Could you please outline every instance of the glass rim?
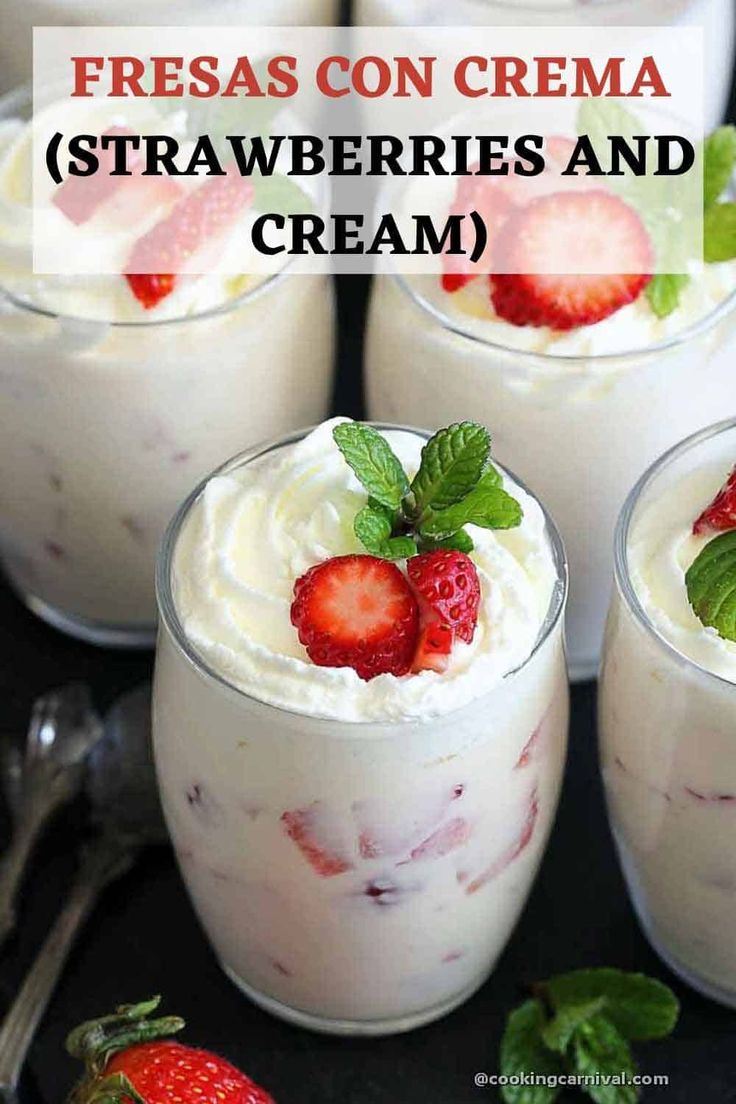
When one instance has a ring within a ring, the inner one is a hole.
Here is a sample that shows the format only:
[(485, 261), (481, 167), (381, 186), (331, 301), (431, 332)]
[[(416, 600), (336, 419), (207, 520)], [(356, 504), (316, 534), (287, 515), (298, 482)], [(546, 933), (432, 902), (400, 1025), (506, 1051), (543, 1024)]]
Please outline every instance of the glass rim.
[[(210, 480), (253, 462), (303, 439), (317, 427), (313, 425), (257, 444), (230, 458), (199, 482), (180, 505), (166, 528), (156, 561), (155, 587), (160, 626), (165, 627), (181, 656), (202, 677), (217, 684), (238, 697), (267, 709), (273, 709), (308, 722), (324, 722), (332, 719), (270, 703), (236, 685), (213, 668), (190, 641), (181, 622), (173, 595), (172, 576), (173, 560), (182, 528)], [(498, 685), (515, 675), (529, 664), (545, 644), (559, 624), (565, 609), (569, 587), (569, 569), (564, 544), (558, 528), (544, 506), (511, 471), (501, 465), (496, 465), (539, 504), (545, 521), (545, 531), (550, 545), (556, 576), (548, 609), (534, 645), (521, 664), (506, 673)], [(407, 724), (417, 723), (417, 718), (407, 718), (400, 721), (339, 721), (352, 729), (369, 728), (399, 728)], [(367, 423), (380, 431), (394, 431), (410, 433), (428, 440), (432, 433), (409, 426), (375, 421)], [(483, 699), (484, 694), (449, 712), (429, 719), (439, 721), (452, 716)]]
[(628, 608), (638, 622), (666, 653), (680, 665), (695, 671), (718, 684), (729, 687), (736, 693), (736, 682), (705, 667), (676, 648), (662, 633), (649, 616), (640, 601), (630, 575), (628, 560), (628, 544), (633, 516), (642, 496), (659, 474), (684, 455), (701, 445), (727, 432), (736, 430), (736, 416), (709, 426), (689, 436), (672, 447), (654, 461), (639, 479), (629, 493), (617, 521), (614, 538), (614, 576), (617, 587)]
[[(201, 311), (161, 319), (115, 320), (57, 311), (30, 302), (0, 282), (0, 297), (17, 309), (36, 316), (56, 321), (92, 326), (105, 326), (115, 330), (155, 329), (160, 327), (199, 322), (230, 313), (254, 301), (294, 274), (291, 270), (296, 262), (296, 257), (291, 257), (279, 271), (265, 275), (260, 281), (237, 296)], [(13, 106), (30, 105), (33, 110), (33, 82), (25, 82), (0, 96), (0, 123), (10, 120), (5, 109), (12, 110)], [(31, 281), (42, 278), (31, 272)], [(320, 277), (328, 275), (326, 271), (313, 274)], [(80, 276), (79, 280), (87, 280), (87, 276)], [(99, 275), (106, 276), (115, 274), (104, 273)]]
[(551, 365), (583, 367), (592, 361), (606, 365), (613, 365), (635, 358), (651, 358), (661, 353), (680, 346), (714, 329), (722, 319), (736, 309), (736, 288), (711, 311), (680, 331), (652, 345), (608, 353), (564, 354), (529, 351), (490, 340), (464, 326), (437, 307), (409, 282), (411, 278), (404, 274), (392, 272), (382, 274), (394, 281), (416, 306), (435, 320), (446, 331), (487, 349), (500, 353), (511, 359), (523, 358), (526, 368), (531, 361), (535, 368), (543, 369)]

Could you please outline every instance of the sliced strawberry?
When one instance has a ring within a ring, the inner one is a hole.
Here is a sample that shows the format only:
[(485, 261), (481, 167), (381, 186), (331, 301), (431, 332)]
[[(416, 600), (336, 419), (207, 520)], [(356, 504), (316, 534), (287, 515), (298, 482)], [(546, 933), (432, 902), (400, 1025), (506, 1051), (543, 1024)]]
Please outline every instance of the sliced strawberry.
[(448, 292), (456, 292), (476, 277), (491, 271), (490, 263), (493, 239), (515, 206), (513, 187), (509, 182), (512, 177), (491, 177), (471, 175), (460, 178), (456, 197), (450, 213), (454, 215), (467, 215), (474, 211), (478, 212), (483, 219), (489, 234), (489, 244), (484, 257), (475, 265), (469, 258), (474, 246), (474, 230), (467, 221), (462, 224), (461, 237), (463, 248), (467, 250), (467, 255), (442, 254), (443, 271), (442, 286)]
[(472, 642), (476, 626), (481, 595), (479, 579), (475, 566), (469, 556), (459, 551), (442, 549), (410, 558), (407, 564), (408, 577), (420, 598), (422, 617), (431, 629), (433, 620), (444, 626), (449, 626), (456, 637), (468, 643)]
[(350, 555), (329, 560), (311, 569), (295, 583), (291, 619), (310, 658), (316, 665), (330, 667), (351, 667), (365, 681), (382, 674), (404, 675), (409, 672), (416, 649), (419, 616), (416, 598), (405, 577), (395, 564), (368, 555)]
[(320, 804), (317, 802), (307, 808), (283, 812), (281, 821), (289, 838), (293, 841), (312, 868), (322, 877), (333, 877), (353, 869), (353, 863), (334, 846), (333, 842), (327, 840), (323, 827), (320, 823)]
[(358, 844), (361, 857), (366, 860), (389, 857), (404, 857), (436, 831), (455, 802), (462, 798), (465, 792), (465, 783), (459, 783), (450, 788), (434, 789), (422, 795), (415, 793), (411, 802), (401, 803), (379, 796), (355, 802), (353, 806), (353, 814), (359, 831)]
[(526, 809), (523, 822), (517, 838), (512, 841), (483, 872), (468, 882), (466, 874), (458, 874), (458, 881), (465, 886), (465, 892), (469, 895), (473, 895), (508, 868), (523, 852), (530, 843), (534, 833), (539, 812), (539, 800), (536, 788), (530, 795)]
[[(115, 162), (115, 148), (99, 149), (98, 154), (99, 167), (94, 175), (86, 177), (70, 176), (59, 186), (51, 202), (75, 225), (81, 225), (92, 217), (99, 207), (132, 178), (125, 176), (111, 176)], [(131, 135), (132, 131), (124, 127), (112, 127), (104, 132), (104, 136)], [(128, 155), (128, 169), (133, 172), (140, 164), (140, 159), (136, 154)]]
[(454, 640), (454, 631), (449, 625), (435, 620), (423, 627), (420, 632), (417, 648), (412, 665), (412, 672), (417, 673), (424, 670), (432, 670), (438, 673), (442, 673), (447, 670)]
[(719, 492), (713, 501), (703, 512), (694, 523), (693, 530), (694, 535), (700, 535), (710, 532), (720, 532), (736, 529), (736, 468), (734, 468), (726, 483)]
[[(494, 262), (496, 275), (492, 279), (492, 302), (498, 315), (517, 326), (546, 326), (562, 331), (599, 322), (638, 298), (650, 280), (653, 258), (651, 242), (638, 214), (618, 198), (601, 189), (557, 193), (536, 199), (508, 219), (497, 241)], [(569, 272), (573, 260), (575, 271)]]
[(173, 210), (135, 243), (125, 268), (125, 274), (133, 292), (146, 309), (151, 309), (174, 289), (176, 281), (175, 273), (180, 273), (197, 253), (202, 250), (230, 228), (254, 196), (251, 182), (234, 174), (209, 180), (177, 203)]
[(409, 861), (415, 862), (442, 857), (464, 845), (469, 839), (472, 833), (471, 827), (466, 819), (457, 817), (443, 825), (411, 852)]

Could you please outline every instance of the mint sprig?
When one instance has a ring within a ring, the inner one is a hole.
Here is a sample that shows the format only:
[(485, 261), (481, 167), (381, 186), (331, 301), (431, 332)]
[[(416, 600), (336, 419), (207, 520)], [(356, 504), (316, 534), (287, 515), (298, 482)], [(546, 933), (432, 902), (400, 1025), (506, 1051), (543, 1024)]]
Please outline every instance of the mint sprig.
[(397, 560), (441, 548), (455, 549), (467, 553), (473, 550), (473, 540), (463, 527), (470, 524), (490, 529), (507, 529), (520, 525), (523, 514), (520, 504), (503, 489), (500, 473), (490, 464), (491, 441), (487, 429), (474, 422), (458, 423), (439, 431), (424, 445), (419, 469), (411, 484), (399, 460), (384, 437), (372, 427), (361, 423), (346, 422), (334, 427), (334, 441), (356, 477), (369, 494), (368, 502), (354, 520), (354, 533), (370, 554), (389, 560)]
[(689, 602), (695, 614), (704, 626), (714, 628), (722, 638), (736, 643), (736, 530), (731, 530), (720, 535), (707, 544), (688, 570), (685, 579)]
[(628, 1083), (637, 1068), (629, 1045), (631, 1041), (661, 1038), (671, 1033), (679, 1016), (679, 1003), (669, 988), (655, 979), (611, 969), (591, 969), (560, 975), (534, 987), (535, 996), (510, 1013), (501, 1045), (500, 1058), (501, 1073), (506, 1076), (541, 1075), (551, 1079), (549, 1084), (504, 1085), (500, 1091), (506, 1104), (554, 1104), (563, 1089), (552, 1081), (555, 1075), (576, 1075), (594, 1077), (598, 1083), (580, 1084), (580, 1088), (599, 1104), (633, 1104), (637, 1099), (636, 1087)]

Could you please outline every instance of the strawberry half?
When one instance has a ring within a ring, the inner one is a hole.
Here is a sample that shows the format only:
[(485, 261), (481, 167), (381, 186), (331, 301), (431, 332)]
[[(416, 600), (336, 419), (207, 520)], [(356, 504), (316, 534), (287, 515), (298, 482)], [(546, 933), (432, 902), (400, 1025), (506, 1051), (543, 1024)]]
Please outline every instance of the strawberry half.
[(417, 601), (405, 577), (395, 564), (367, 555), (351, 555), (331, 559), (311, 569), (295, 583), (291, 619), (310, 658), (316, 665), (328, 667), (350, 667), (365, 681), (383, 674), (403, 675), (409, 672), (416, 648), (419, 624)]
[(456, 637), (468, 643), (472, 642), (476, 626), (481, 596), (479, 578), (473, 561), (463, 552), (442, 549), (408, 559), (407, 568), (410, 581), (419, 596), (423, 621), (430, 627), (436, 622), (448, 627)]
[(434, 619), (421, 629), (417, 648), (412, 665), (412, 672), (417, 673), (424, 670), (433, 670), (439, 673), (443, 673), (449, 665), (449, 659), (454, 641), (454, 633), (450, 625)]
[(246, 1104), (274, 1104), (272, 1097), (230, 1063), (208, 1051), (192, 1048), (163, 1038), (182, 1029), (185, 1023), (174, 1016), (153, 1021), (148, 1018), (159, 1004), (159, 997), (136, 1006), (122, 1006), (114, 1015), (84, 1024), (71, 1033), (67, 1041), (67, 1049), (71, 1055), (85, 1062), (87, 1073), (69, 1099), (69, 1104), (131, 1104), (135, 1101), (151, 1104)]
[[(517, 326), (547, 326), (560, 332), (599, 322), (638, 298), (651, 279), (653, 256), (650, 238), (638, 214), (620, 199), (601, 189), (557, 193), (536, 199), (507, 219), (495, 246), (492, 299), (497, 315)], [(588, 274), (594, 269), (608, 269), (598, 274)], [(575, 261), (575, 272), (570, 272), (571, 258)]]
[(252, 183), (236, 174), (210, 179), (177, 203), (173, 210), (135, 243), (125, 268), (125, 274), (133, 293), (146, 309), (151, 309), (174, 290), (176, 282), (176, 273), (180, 273), (194, 256), (230, 228), (251, 201), (254, 193)]
[(702, 535), (709, 532), (720, 532), (736, 529), (736, 468), (734, 468), (726, 483), (719, 492), (714, 500), (703, 512), (694, 523), (693, 530), (694, 535)]

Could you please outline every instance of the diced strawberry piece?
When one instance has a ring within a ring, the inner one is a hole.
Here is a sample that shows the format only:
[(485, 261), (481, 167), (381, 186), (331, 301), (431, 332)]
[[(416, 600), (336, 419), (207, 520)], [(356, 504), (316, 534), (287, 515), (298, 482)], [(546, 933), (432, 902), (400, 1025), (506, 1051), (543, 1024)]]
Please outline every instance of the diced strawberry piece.
[(541, 720), (523, 748), (515, 767), (516, 771), (529, 766), (535, 757), (535, 753), (541, 740), (542, 733), (547, 719), (547, 712)]
[(311, 660), (319, 666), (352, 668), (366, 682), (382, 674), (404, 675), (409, 672), (416, 649), (419, 617), (416, 598), (406, 578), (395, 564), (368, 555), (350, 555), (329, 560), (311, 569), (295, 583), (291, 619)]
[(414, 862), (443, 857), (466, 843), (471, 835), (471, 828), (467, 820), (463, 818), (455, 818), (441, 827), (411, 852), (409, 861)]
[(407, 564), (409, 578), (419, 596), (423, 620), (431, 627), (433, 621), (439, 621), (442, 625), (449, 626), (456, 637), (468, 643), (472, 642), (476, 626), (481, 596), (480, 584), (476, 568), (469, 556), (459, 551), (441, 549), (410, 558)]
[(319, 802), (307, 808), (284, 812), (281, 821), (289, 838), (295, 843), (306, 860), (321, 877), (333, 877), (353, 869), (353, 864), (348, 858), (337, 851), (323, 839), (319, 826)]
[(447, 815), (453, 803), (461, 798), (466, 790), (462, 782), (449, 789), (435, 790), (422, 796), (414, 795), (410, 805), (396, 807), (395, 802), (378, 797), (353, 803), (353, 812), (358, 830), (358, 844), (361, 857), (367, 860), (386, 857), (405, 857), (408, 852), (434, 833)]
[[(180, 273), (197, 253), (230, 228), (253, 198), (253, 187), (250, 181), (233, 174), (209, 180), (177, 203), (173, 210), (135, 243), (125, 268), (125, 274), (133, 292), (146, 309), (151, 309), (174, 289), (176, 281), (175, 273)], [(146, 275), (154, 275), (154, 281), (141, 279)]]
[(417, 648), (412, 665), (412, 672), (417, 673), (424, 670), (432, 670), (438, 673), (442, 673), (447, 669), (454, 640), (454, 632), (450, 626), (438, 621), (433, 621), (421, 629)]
[(736, 529), (736, 468), (734, 468), (726, 483), (719, 492), (713, 501), (703, 512), (694, 523), (693, 530), (694, 535), (702, 535), (709, 532), (718, 532)]
[(458, 881), (465, 885), (465, 892), (469, 895), (473, 895), (508, 868), (514, 860), (518, 858), (531, 842), (539, 813), (539, 800), (536, 788), (531, 795), (521, 830), (517, 838), (491, 863), (489, 867), (478, 876), (467, 882), (467, 875), (458, 874)]
[(492, 177), (471, 175), (460, 178), (455, 200), (451, 210), (452, 215), (467, 215), (476, 210), (484, 220), (489, 236), (489, 243), (485, 255), (477, 264), (473, 264), (470, 258), (474, 245), (474, 230), (467, 220), (461, 226), (461, 241), (467, 255), (442, 254), (443, 271), (442, 284), (445, 291), (452, 293), (461, 289), (477, 276), (489, 273), (493, 239), (515, 206), (512, 177)]
[(548, 326), (560, 332), (599, 322), (638, 298), (649, 282), (653, 259), (651, 242), (641, 219), (633, 209), (610, 193), (599, 189), (557, 193), (536, 199), (510, 217), (498, 238), (494, 256), (495, 274), (492, 281), (492, 302), (498, 315), (516, 326)]
[[(69, 176), (58, 188), (52, 200), (53, 204), (75, 225), (81, 225), (92, 217), (99, 207), (125, 184), (130, 182), (131, 177), (121, 176), (111, 176), (115, 163), (115, 148), (100, 149), (98, 151), (99, 166), (95, 174), (87, 177)], [(124, 127), (112, 127), (104, 132), (104, 136), (129, 135), (134, 132)], [(133, 172), (140, 163), (139, 156), (128, 154), (128, 169)]]

